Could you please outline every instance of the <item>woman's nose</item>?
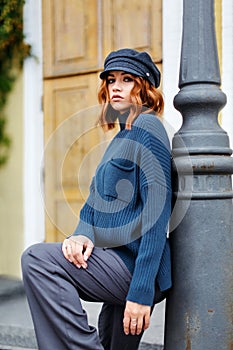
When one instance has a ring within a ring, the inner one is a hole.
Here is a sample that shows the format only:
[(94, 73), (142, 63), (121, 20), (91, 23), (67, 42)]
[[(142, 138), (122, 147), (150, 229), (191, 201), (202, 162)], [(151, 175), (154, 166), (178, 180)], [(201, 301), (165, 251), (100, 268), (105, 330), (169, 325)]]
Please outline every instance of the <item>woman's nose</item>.
[(121, 86), (119, 82), (116, 81), (113, 85), (113, 91), (120, 91), (121, 90)]

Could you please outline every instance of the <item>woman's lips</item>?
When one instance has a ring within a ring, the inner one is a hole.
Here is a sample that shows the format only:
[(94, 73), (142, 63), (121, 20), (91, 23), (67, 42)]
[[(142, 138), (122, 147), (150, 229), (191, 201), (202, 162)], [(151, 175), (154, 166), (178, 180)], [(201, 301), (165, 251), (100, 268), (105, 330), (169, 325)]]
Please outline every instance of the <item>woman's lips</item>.
[(111, 99), (111, 100), (116, 102), (121, 100), (124, 98), (119, 95), (113, 95)]

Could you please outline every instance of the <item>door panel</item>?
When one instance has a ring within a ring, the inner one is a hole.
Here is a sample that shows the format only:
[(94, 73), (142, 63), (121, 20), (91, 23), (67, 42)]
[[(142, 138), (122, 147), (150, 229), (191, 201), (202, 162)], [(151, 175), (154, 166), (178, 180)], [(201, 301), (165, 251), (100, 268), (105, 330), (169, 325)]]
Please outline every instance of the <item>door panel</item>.
[(43, 43), (45, 55), (44, 66), (44, 77), (50, 77), (72, 75), (77, 73), (95, 70), (98, 68), (98, 47), (97, 12), (98, 1), (94, 0), (43, 0)]
[(104, 1), (103, 14), (103, 26), (107, 29), (103, 31), (103, 56), (105, 57), (110, 51), (125, 47), (133, 48), (142, 51), (144, 50), (151, 54), (156, 63), (160, 62), (162, 57), (162, 18), (161, 14), (162, 8), (162, 0), (143, 0), (145, 1), (134, 0), (130, 1), (130, 4), (124, 0), (109, 0)]

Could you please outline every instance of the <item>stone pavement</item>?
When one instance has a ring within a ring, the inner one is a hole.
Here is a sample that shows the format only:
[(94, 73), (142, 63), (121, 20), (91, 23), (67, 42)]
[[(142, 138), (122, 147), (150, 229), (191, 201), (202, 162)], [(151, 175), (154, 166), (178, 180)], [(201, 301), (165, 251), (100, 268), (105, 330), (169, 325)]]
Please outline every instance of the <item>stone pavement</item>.
[[(4, 276), (0, 276), (0, 350), (33, 350), (37, 349), (36, 341), (32, 322), (29, 309), (25, 295), (22, 283), (20, 280), (15, 279)], [(163, 350), (164, 314), (164, 301), (155, 307), (151, 319), (151, 324), (149, 329), (145, 331), (139, 350)], [(89, 323), (95, 326), (97, 325), (98, 314), (101, 307), (101, 303), (89, 303), (83, 302), (83, 305), (88, 315)]]

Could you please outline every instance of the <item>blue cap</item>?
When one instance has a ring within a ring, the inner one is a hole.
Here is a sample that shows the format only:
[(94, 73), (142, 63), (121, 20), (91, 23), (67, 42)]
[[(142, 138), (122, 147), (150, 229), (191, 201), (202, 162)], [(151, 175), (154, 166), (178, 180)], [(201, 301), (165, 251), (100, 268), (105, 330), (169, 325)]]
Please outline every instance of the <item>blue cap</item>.
[(160, 72), (157, 67), (152, 60), (150, 56), (147, 52), (141, 52), (131, 49), (126, 48), (111, 52), (106, 58), (104, 64), (104, 70), (100, 74), (100, 79), (105, 79), (108, 73), (114, 70), (123, 71), (142, 77), (150, 82), (153, 86), (158, 87), (160, 83)]

